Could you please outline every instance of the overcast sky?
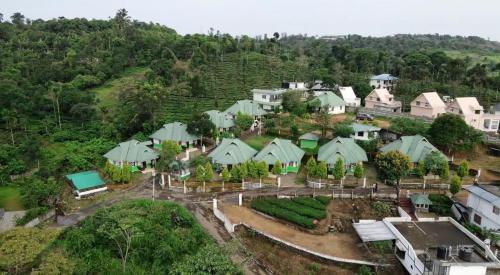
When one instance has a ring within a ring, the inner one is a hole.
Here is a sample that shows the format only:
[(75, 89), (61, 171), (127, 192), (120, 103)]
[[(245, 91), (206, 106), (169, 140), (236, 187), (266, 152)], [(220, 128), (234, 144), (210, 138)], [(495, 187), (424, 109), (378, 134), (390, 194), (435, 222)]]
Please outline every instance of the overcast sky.
[(142, 21), (155, 22), (168, 26), (183, 34), (190, 33), (206, 33), (210, 27), (225, 33), (254, 35), (278, 31), (290, 34), (328, 35), (353, 34), (380, 36), (402, 33), (434, 33), (458, 35), (474, 35), (500, 41), (500, 0), (328, 0), (181, 0), (177, 1), (165, 0), (38, 0), (0, 0), (0, 11), (6, 19), (14, 12), (21, 12), (28, 18), (35, 19), (39, 18), (48, 19), (61, 16), (68, 18), (80, 17), (104, 19), (113, 16), (119, 8), (127, 8), (131, 17)]

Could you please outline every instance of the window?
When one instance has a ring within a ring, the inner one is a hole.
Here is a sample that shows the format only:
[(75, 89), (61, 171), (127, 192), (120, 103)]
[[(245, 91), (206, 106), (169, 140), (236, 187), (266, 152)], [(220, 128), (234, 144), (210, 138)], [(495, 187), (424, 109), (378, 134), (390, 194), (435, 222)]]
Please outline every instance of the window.
[(491, 120), (490, 119), (486, 119), (483, 121), (483, 125), (484, 129), (489, 129), (491, 124)]
[(377, 97), (377, 101), (380, 102), (380, 98)]
[(491, 125), (491, 129), (494, 130), (498, 130), (499, 128), (500, 121), (498, 120), (492, 120)]
[(474, 214), (474, 218), (473, 219), (476, 224), (481, 225), (481, 218), (482, 220), (481, 216), (477, 215), (478, 214)]
[(500, 208), (499, 208), (495, 206), (493, 206), (493, 213), (497, 215), (500, 215)]
[(393, 100), (392, 96), (390, 99), (389, 97), (389, 101), (392, 101)]
[(420, 106), (420, 101), (416, 101), (416, 106)]
[(357, 132), (357, 136), (362, 137), (364, 136), (364, 132), (360, 131), (361, 132)]
[(266, 99), (267, 96), (266, 95), (262, 95), (262, 99)]
[(481, 110), (475, 110), (475, 114), (481, 114)]

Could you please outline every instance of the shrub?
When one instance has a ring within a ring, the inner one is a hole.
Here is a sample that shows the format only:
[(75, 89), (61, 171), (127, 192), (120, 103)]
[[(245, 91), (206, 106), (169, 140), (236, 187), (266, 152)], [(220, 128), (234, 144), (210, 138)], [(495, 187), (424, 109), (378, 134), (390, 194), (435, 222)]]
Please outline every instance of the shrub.
[(289, 199), (267, 199), (269, 203), (270, 203), (277, 206), (294, 212), (301, 215), (320, 220), (326, 218), (326, 212), (323, 206), (323, 210), (321, 210), (309, 207), (305, 207), (301, 204), (295, 202)]
[(385, 216), (389, 216), (391, 213), (391, 209), (389, 205), (383, 202), (377, 201), (371, 204), (372, 208), (377, 214)]
[(451, 199), (444, 195), (438, 194), (429, 194), (428, 198), (434, 203), (430, 206), (429, 210), (439, 215), (447, 216), (451, 214), (451, 210), (450, 210), (453, 203)]
[(23, 226), (25, 225), (37, 217), (44, 214), (48, 212), (49, 209), (46, 207), (35, 207), (37, 208), (32, 208), (26, 211), (25, 215), (23, 217), (16, 220), (16, 226)]
[(383, 255), (387, 253), (392, 251), (392, 242), (390, 241), (376, 241), (372, 243), (372, 245), (377, 251), (379, 255)]
[(318, 196), (314, 198), (319, 201), (324, 205), (326, 206), (330, 203), (331, 199), (330, 197), (324, 196)]
[(299, 197), (291, 199), (293, 200), (293, 201), (306, 206), (317, 209), (322, 210), (326, 209), (325, 208), (325, 205), (319, 201), (309, 197)]
[(314, 226), (313, 219), (306, 217), (300, 215), (292, 211), (285, 209), (279, 207), (270, 203), (265, 199), (257, 199), (252, 201), (251, 207), (256, 210), (275, 217), (280, 218), (306, 228), (312, 229)]

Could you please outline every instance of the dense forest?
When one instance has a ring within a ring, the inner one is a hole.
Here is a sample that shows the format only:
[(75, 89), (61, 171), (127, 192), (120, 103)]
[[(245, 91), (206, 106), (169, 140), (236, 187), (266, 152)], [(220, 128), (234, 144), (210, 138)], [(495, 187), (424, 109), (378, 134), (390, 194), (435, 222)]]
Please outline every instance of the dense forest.
[[(114, 17), (108, 20), (67, 19), (62, 17), (50, 20), (31, 20), (18, 13), (0, 16), (0, 127), (0, 185), (11, 181), (10, 175), (35, 172), (27, 181), (60, 181), (66, 173), (103, 166), (102, 154), (119, 142), (132, 138), (142, 140), (164, 123), (176, 120), (187, 122), (194, 113), (212, 109), (224, 109), (238, 99), (249, 98), (251, 88), (271, 88), (279, 86), (282, 80), (312, 81), (318, 78), (330, 84), (351, 85), (362, 99), (371, 91), (367, 80), (371, 74), (390, 73), (401, 78), (395, 94), (406, 106), (419, 92), (435, 90), (444, 95), (458, 96), (475, 95), (486, 108), (499, 100), (500, 78), (500, 44), (477, 37), (464, 37), (433, 35), (399, 35), (381, 38), (363, 37), (354, 35), (331, 38), (310, 37), (302, 35), (280, 35), (277, 31), (270, 37), (231, 36), (212, 29), (205, 34), (180, 35), (166, 26), (132, 20), (125, 10), (119, 10)], [(132, 70), (136, 77), (112, 95), (106, 94), (109, 85)], [(486, 58), (471, 58), (472, 53)]]

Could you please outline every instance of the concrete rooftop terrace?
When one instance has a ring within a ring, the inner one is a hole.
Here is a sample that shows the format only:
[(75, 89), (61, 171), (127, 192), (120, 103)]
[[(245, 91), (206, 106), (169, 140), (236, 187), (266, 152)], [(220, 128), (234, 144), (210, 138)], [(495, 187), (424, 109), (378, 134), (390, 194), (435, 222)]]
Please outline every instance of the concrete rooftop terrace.
[(442, 245), (447, 246), (477, 246), (477, 244), (470, 238), (449, 221), (443, 222), (394, 222), (392, 223), (413, 247), (416, 250), (424, 250), (431, 247), (437, 247)]

